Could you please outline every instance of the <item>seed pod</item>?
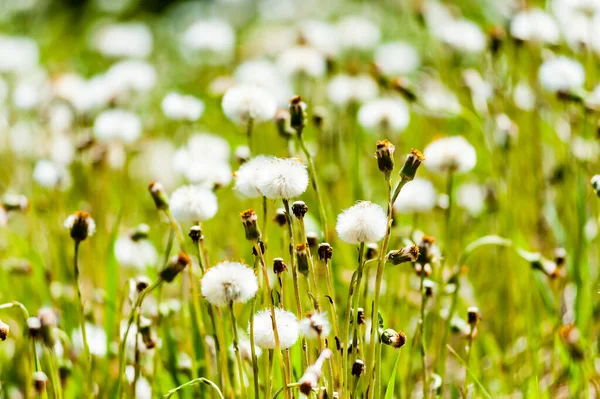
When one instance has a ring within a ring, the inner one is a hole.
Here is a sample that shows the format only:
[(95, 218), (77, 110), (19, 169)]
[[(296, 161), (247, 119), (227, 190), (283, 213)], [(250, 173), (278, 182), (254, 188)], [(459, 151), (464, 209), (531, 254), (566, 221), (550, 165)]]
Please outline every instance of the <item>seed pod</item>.
[(273, 220), (280, 226), (285, 226), (287, 223), (287, 218), (286, 213), (284, 208), (279, 208), (276, 210), (276, 214)]
[(364, 363), (361, 359), (356, 359), (352, 366), (352, 372), (351, 370), (352, 375), (358, 378), (363, 374), (365, 368), (365, 364)]
[(274, 258), (273, 261), (273, 272), (277, 275), (278, 275), (286, 271), (287, 271), (287, 266), (284, 262), (283, 258)]

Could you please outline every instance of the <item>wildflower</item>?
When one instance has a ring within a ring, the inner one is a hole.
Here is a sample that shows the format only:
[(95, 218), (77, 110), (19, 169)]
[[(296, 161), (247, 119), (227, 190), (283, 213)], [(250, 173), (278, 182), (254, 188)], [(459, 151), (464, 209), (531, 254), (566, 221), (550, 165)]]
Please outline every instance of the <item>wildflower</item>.
[(255, 295), (258, 289), (258, 282), (255, 274), (253, 270), (242, 263), (225, 261), (214, 266), (207, 270), (201, 281), (201, 285), (202, 295), (212, 304), (216, 306), (225, 306), (231, 303), (245, 303)]
[[(299, 336), (299, 325), (296, 316), (292, 313), (276, 307), (275, 314), (278, 335), (281, 349), (286, 349), (295, 344)], [(254, 317), (254, 335), (256, 345), (264, 349), (275, 349), (276, 345), (275, 340), (270, 309), (257, 312)]]
[(441, 41), (449, 46), (454, 50), (462, 53), (471, 54), (478, 54), (485, 50), (487, 41), (485, 35), (479, 26), (470, 20), (464, 19), (448, 21), (433, 31)]
[(377, 48), (374, 55), (374, 62), (381, 72), (386, 75), (404, 75), (415, 71), (420, 66), (421, 60), (419, 54), (412, 45), (401, 41), (381, 43)]
[(590, 182), (594, 191), (599, 198), (600, 196), (600, 174), (593, 176)]
[(364, 51), (369, 50), (376, 46), (380, 39), (381, 35), (380, 29), (375, 23), (364, 17), (356, 15), (357, 16), (348, 16), (339, 21), (336, 27), (340, 44), (343, 49), (351, 50), (351, 49)]
[(387, 261), (393, 264), (393, 265), (397, 265), (408, 262), (415, 262), (419, 255), (419, 248), (415, 244), (411, 246), (407, 246), (401, 249), (389, 252), (386, 257)]
[(345, 242), (352, 244), (368, 242), (376, 242), (382, 239), (385, 234), (387, 225), (387, 217), (384, 211), (380, 206), (367, 201), (360, 201), (355, 205), (345, 210), (338, 215), (336, 229), (340, 238)]
[(172, 194), (169, 202), (171, 211), (174, 217), (180, 222), (201, 222), (212, 218), (216, 213), (218, 208), (217, 199), (214, 193), (210, 190), (197, 186), (190, 185), (183, 186), (175, 190)]
[(379, 98), (371, 101), (361, 106), (358, 112), (358, 121), (363, 128), (369, 130), (389, 130), (393, 132), (401, 132), (408, 126), (410, 118), (409, 112), (405, 102), (401, 99), (383, 98)]
[(440, 173), (450, 171), (454, 173), (464, 173), (468, 172), (474, 168), (476, 163), (476, 152), (472, 145), (462, 136), (453, 136), (451, 137), (441, 138), (434, 141), (425, 148), (424, 155), (427, 160), (425, 166), (432, 171)]
[(315, 363), (307, 367), (307, 368), (303, 375), (298, 382), (299, 384), (299, 389), (301, 393), (307, 396), (311, 394), (312, 390), (318, 387), (318, 383), (322, 373), (321, 369), (325, 360), (331, 357), (332, 353), (331, 349), (325, 348), (320, 354)]
[(286, 76), (303, 75), (314, 78), (320, 77), (324, 75), (326, 71), (326, 64), (324, 56), (316, 49), (306, 46), (298, 46), (289, 48), (280, 54), (277, 60), (277, 64), (279, 68)]
[(144, 238), (135, 238), (129, 235), (118, 237), (114, 245), (114, 254), (116, 259), (121, 266), (128, 267), (132, 267), (143, 271), (147, 266), (155, 265), (158, 258), (158, 254), (153, 244), (148, 240)]
[(308, 186), (309, 179), (306, 167), (299, 159), (291, 158), (271, 158), (268, 164), (264, 165), (264, 172), (259, 175), (257, 179), (256, 186), (262, 194), (264, 196), (270, 199), (289, 199), (300, 195), (305, 192)]
[(381, 335), (381, 341), (386, 345), (392, 346), (394, 348), (398, 349), (405, 345), (406, 341), (406, 335), (402, 332), (397, 332), (392, 329), (385, 329)]
[(560, 33), (557, 24), (551, 15), (539, 9), (536, 8), (522, 11), (516, 14), (510, 24), (510, 33), (516, 40), (536, 42), (548, 44), (556, 44), (560, 38)]
[(91, 236), (95, 233), (96, 227), (95, 223), (89, 213), (81, 211), (78, 211), (68, 216), (64, 223), (64, 227), (70, 230), (70, 234), (72, 238), (76, 241), (82, 241)]
[(257, 241), (261, 236), (257, 221), (258, 221), (258, 217), (256, 213), (253, 209), (248, 209), (240, 214), (245, 231), (246, 239), (253, 242)]
[(107, 86), (108, 94), (113, 97), (133, 93), (145, 93), (149, 91), (155, 86), (157, 79), (157, 73), (154, 67), (147, 62), (135, 60), (123, 60), (111, 66), (98, 83), (103, 84)]
[(315, 312), (313, 313), (309, 313), (304, 319), (300, 320), (300, 329), (303, 335), (308, 339), (317, 339), (323, 337), (327, 337), (331, 330), (331, 326), (326, 314), (327, 313), (321, 312)]
[(432, 183), (428, 180), (420, 178), (415, 178), (414, 180), (406, 184), (400, 192), (394, 204), (394, 210), (397, 212), (406, 214), (417, 213), (425, 213), (430, 211), (436, 206), (437, 197), (435, 189)]
[(167, 282), (172, 282), (175, 278), (187, 265), (191, 263), (191, 260), (188, 255), (181, 251), (178, 255), (174, 255), (169, 261), (168, 265), (159, 273), (161, 279)]
[[(234, 29), (227, 22), (217, 19), (208, 19), (206, 20), (199, 20), (190, 25), (184, 32), (182, 39), (182, 51), (184, 54), (190, 49), (194, 52), (207, 53), (212, 56), (220, 56), (225, 59), (229, 58), (233, 54), (236, 39)], [(209, 59), (212, 57), (203, 57)]]
[(143, 58), (149, 56), (152, 51), (153, 43), (152, 33), (146, 24), (135, 22), (125, 23), (112, 24), (102, 27), (99, 31), (94, 33), (93, 44), (94, 48), (105, 56), (110, 57), (120, 57)]
[(95, 137), (101, 141), (108, 141), (119, 140), (127, 143), (131, 143), (138, 139), (142, 133), (142, 123), (139, 117), (132, 112), (120, 109), (111, 109), (102, 112), (95, 118), (93, 130)]
[(274, 116), (277, 108), (275, 100), (269, 91), (259, 86), (253, 85), (241, 85), (230, 88), (225, 94), (222, 101), (222, 109), (226, 116), (232, 121), (236, 123), (247, 123), (251, 120), (254, 122), (261, 122), (271, 120)]
[(38, 161), (35, 165), (33, 172), (33, 178), (41, 187), (48, 188), (53, 188), (57, 186), (65, 177), (64, 170), (57, 165), (56, 163), (49, 160), (42, 159)]
[(585, 72), (581, 64), (574, 59), (563, 56), (558, 56), (543, 63), (539, 69), (538, 78), (542, 87), (549, 92), (569, 91), (579, 89), (583, 86), (585, 79)]
[(278, 105), (283, 106), (293, 94), (293, 91), (289, 80), (275, 64), (268, 60), (260, 58), (243, 62), (236, 69), (234, 74), (235, 82), (242, 85), (254, 85), (262, 87), (269, 91), (276, 101)]
[(166, 117), (173, 120), (183, 120), (192, 122), (198, 120), (203, 114), (205, 107), (204, 103), (199, 99), (190, 95), (183, 95), (176, 92), (170, 92), (163, 99), (161, 105), (162, 110)]
[(376, 82), (369, 75), (358, 75), (338, 74), (329, 80), (327, 87), (327, 93), (329, 101), (333, 104), (340, 107), (345, 107), (351, 103), (360, 104), (375, 99), (378, 94), (378, 87)]
[(254, 198), (262, 196), (257, 185), (259, 180), (259, 176), (269, 168), (273, 158), (261, 155), (250, 159), (241, 166), (235, 173), (235, 178), (234, 189), (247, 198)]

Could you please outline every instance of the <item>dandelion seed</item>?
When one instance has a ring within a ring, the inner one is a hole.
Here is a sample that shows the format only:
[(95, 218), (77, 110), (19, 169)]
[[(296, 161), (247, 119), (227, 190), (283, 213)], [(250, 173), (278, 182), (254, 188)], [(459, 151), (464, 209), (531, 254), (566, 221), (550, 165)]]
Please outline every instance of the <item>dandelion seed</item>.
[(254, 271), (242, 263), (226, 261), (218, 264), (207, 270), (201, 281), (201, 286), (202, 294), (211, 304), (221, 307), (229, 305), (231, 303), (244, 303), (253, 298), (258, 289), (258, 282)]
[(318, 339), (322, 337), (327, 337), (331, 331), (331, 325), (329, 321), (325, 312), (315, 312), (309, 314), (299, 322), (300, 329), (304, 337), (308, 339)]
[[(286, 349), (295, 344), (299, 336), (299, 325), (296, 317), (293, 313), (277, 308), (275, 308), (275, 314), (277, 329), (281, 349)], [(276, 347), (270, 309), (257, 312), (254, 317), (254, 330), (255, 344), (264, 349), (275, 349)]]
[(336, 229), (340, 239), (348, 243), (353, 244), (372, 242), (376, 242), (382, 239), (385, 235), (387, 223), (387, 217), (385, 212), (380, 206), (367, 201), (362, 201), (338, 214)]
[(540, 83), (544, 89), (550, 92), (569, 91), (579, 89), (583, 86), (585, 79), (585, 72), (581, 64), (576, 60), (563, 56), (558, 57), (545, 61), (541, 66), (539, 70), (538, 77)]
[(197, 186), (188, 185), (180, 187), (172, 193), (169, 203), (172, 214), (179, 222), (184, 223), (189, 222), (193, 223), (206, 221), (214, 217), (218, 209), (217, 199), (214, 193), (208, 189)]
[(299, 159), (291, 158), (271, 158), (267, 164), (262, 166), (264, 172), (260, 173), (257, 178), (256, 186), (261, 194), (270, 199), (290, 199), (298, 196), (305, 192), (308, 186), (309, 178), (306, 167)]

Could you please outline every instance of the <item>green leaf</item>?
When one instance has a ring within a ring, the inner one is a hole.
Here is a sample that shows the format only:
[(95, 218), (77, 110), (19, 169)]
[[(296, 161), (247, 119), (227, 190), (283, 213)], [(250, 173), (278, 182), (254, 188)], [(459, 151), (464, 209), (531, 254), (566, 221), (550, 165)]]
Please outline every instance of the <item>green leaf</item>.
[(401, 352), (399, 349), (398, 352), (390, 378), (388, 382), (384, 399), (392, 399), (394, 394), (397, 367), (399, 363)]

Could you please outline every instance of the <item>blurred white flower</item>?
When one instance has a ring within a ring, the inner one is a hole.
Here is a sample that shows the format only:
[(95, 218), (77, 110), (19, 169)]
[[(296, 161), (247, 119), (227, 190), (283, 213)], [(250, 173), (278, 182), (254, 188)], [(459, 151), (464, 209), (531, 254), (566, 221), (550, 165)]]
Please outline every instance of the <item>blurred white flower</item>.
[(329, 348), (325, 348), (320, 354), (314, 364), (308, 366), (302, 376), (298, 382), (300, 384), (299, 387), (300, 392), (304, 395), (310, 395), (313, 391), (313, 389), (319, 389), (319, 381), (322, 374), (321, 370), (326, 359), (330, 358), (333, 352)]
[[(296, 316), (292, 313), (276, 307), (275, 312), (275, 318), (281, 349), (286, 349), (295, 344), (299, 336), (299, 325)], [(270, 309), (266, 309), (256, 313), (254, 317), (254, 336), (256, 345), (264, 349), (275, 349), (276, 346)]]
[(340, 50), (340, 45), (336, 30), (334, 26), (327, 22), (319, 20), (305, 20), (300, 22), (298, 29), (302, 40), (308, 44), (309, 46), (314, 48), (326, 56), (334, 56), (338, 54)]
[(31, 145), (41, 138), (42, 136), (41, 126), (33, 121), (20, 120), (9, 127), (9, 132), (10, 148), (15, 155), (19, 157), (33, 157), (42, 155), (43, 151), (39, 146)]
[(201, 283), (201, 289), (203, 297), (211, 304), (220, 307), (228, 306), (231, 303), (244, 303), (254, 297), (258, 289), (258, 280), (253, 270), (246, 265), (238, 262), (224, 261), (208, 269), (202, 278)]
[(466, 183), (459, 186), (457, 190), (457, 205), (466, 210), (471, 216), (478, 216), (485, 209), (486, 189), (485, 187), (478, 184), (470, 183)]
[(322, 337), (327, 337), (331, 331), (331, 325), (329, 321), (325, 312), (313, 312), (308, 315), (299, 322), (300, 329), (304, 337), (308, 339), (318, 339)]
[(232, 121), (236, 123), (246, 123), (251, 119), (255, 122), (261, 122), (271, 120), (274, 116), (277, 108), (275, 100), (271, 93), (267, 90), (261, 87), (253, 85), (241, 85), (230, 88), (225, 94), (222, 101), (222, 109), (226, 116)]
[(88, 80), (76, 74), (64, 74), (53, 82), (53, 88), (55, 96), (67, 101), (79, 112), (83, 113), (104, 107), (112, 99), (114, 94), (111, 87), (107, 83), (103, 75), (98, 75)]
[(537, 8), (533, 8), (519, 12), (514, 17), (510, 25), (510, 32), (513, 37), (519, 40), (537, 42), (549, 44), (556, 44), (560, 38), (560, 33), (557, 25), (553, 17), (549, 14)]
[(421, 62), (420, 55), (412, 45), (402, 41), (395, 41), (383, 43), (377, 47), (374, 56), (374, 61), (377, 67), (386, 75), (404, 75), (413, 72), (419, 67)]
[[(86, 322), (86, 335), (90, 353), (95, 356), (102, 358), (106, 356), (107, 350), (107, 338), (103, 327)], [(82, 353), (84, 349), (81, 327), (80, 327), (73, 330), (71, 337), (72, 344), (77, 353)]]
[(468, 69), (463, 72), (463, 79), (470, 91), (472, 100), (474, 107), (478, 112), (484, 113), (488, 112), (487, 103), (493, 96), (493, 88), (491, 84), (482, 78), (481, 74), (476, 69)]
[(104, 26), (94, 33), (93, 42), (93, 47), (99, 52), (108, 57), (120, 57), (143, 58), (147, 57), (151, 54), (153, 46), (153, 39), (151, 30), (146, 24), (137, 22), (128, 22), (126, 23), (117, 23)]
[[(252, 351), (250, 341), (246, 335), (246, 334), (241, 331), (238, 331), (238, 346), (242, 359), (248, 362), (252, 362)], [(262, 354), (262, 349), (255, 344), (254, 347), (256, 357), (259, 358)], [(229, 348), (229, 353), (231, 358), (235, 360), (235, 353), (234, 348), (232, 343)]]
[(394, 132), (402, 132), (408, 125), (410, 120), (410, 116), (408, 108), (406, 104), (403, 100), (396, 98), (379, 98), (371, 101), (361, 106), (358, 112), (358, 122), (364, 129), (377, 131), (389, 129)]
[(281, 71), (287, 76), (303, 75), (314, 78), (323, 76), (326, 71), (326, 62), (324, 57), (319, 51), (307, 46), (297, 46), (284, 50), (279, 56), (277, 60), (277, 64)]
[(600, 154), (600, 144), (594, 139), (586, 139), (582, 137), (578, 136), (574, 136), (571, 141), (571, 150), (573, 154), (578, 160), (582, 161), (591, 162), (597, 159)]
[(415, 178), (414, 180), (408, 183), (403, 187), (394, 204), (394, 210), (397, 212), (406, 214), (417, 213), (425, 213), (430, 211), (436, 206), (437, 197), (435, 189), (432, 183), (428, 180), (420, 178)]
[(264, 167), (264, 171), (258, 174), (256, 185), (262, 195), (270, 199), (289, 199), (297, 197), (306, 191), (309, 181), (309, 177), (305, 166), (298, 158), (271, 158)]
[(293, 91), (289, 81), (271, 61), (259, 58), (241, 63), (236, 69), (234, 76), (236, 83), (244, 85), (253, 85), (260, 86), (271, 92), (277, 103), (281, 106), (287, 106), (289, 100), (293, 95)]
[(535, 94), (533, 90), (529, 84), (525, 81), (521, 81), (514, 87), (513, 92), (513, 100), (516, 106), (520, 109), (524, 111), (531, 111), (535, 106), (536, 99)]
[(22, 73), (30, 70), (37, 66), (39, 61), (39, 51), (37, 43), (33, 40), (29, 38), (20, 36), (10, 36), (0, 35), (0, 72)]
[(381, 35), (378, 25), (363, 16), (356, 15), (342, 18), (336, 25), (337, 32), (341, 47), (346, 50), (358, 50), (365, 51), (374, 48), (379, 42)]
[(270, 166), (274, 158), (260, 155), (259, 156), (252, 158), (241, 165), (239, 169), (235, 173), (235, 180), (234, 189), (247, 198), (256, 198), (262, 196), (258, 187), (259, 179), (260, 175), (266, 171)]
[(65, 166), (70, 165), (73, 160), (75, 156), (75, 147), (73, 143), (70, 139), (66, 134), (58, 133), (60, 134), (53, 134), (50, 149), (50, 159), (58, 165)]
[(340, 239), (346, 243), (355, 244), (373, 242), (377, 242), (383, 238), (385, 234), (387, 226), (387, 215), (380, 206), (368, 201), (361, 201), (340, 213), (337, 218), (336, 230)]
[(487, 41), (485, 35), (479, 26), (470, 20), (464, 19), (447, 21), (434, 32), (441, 41), (446, 44), (456, 51), (469, 54), (475, 54), (483, 52), (485, 49)]
[(559, 56), (543, 62), (540, 67), (538, 75), (539, 81), (544, 89), (551, 92), (566, 91), (582, 88), (585, 80), (585, 73), (581, 64), (574, 59), (563, 56)]
[(169, 201), (170, 209), (175, 219), (182, 223), (191, 222), (202, 222), (212, 218), (216, 213), (218, 209), (217, 199), (214, 193), (210, 189), (191, 185), (180, 187), (173, 192)]
[(433, 112), (447, 114), (442, 116), (452, 116), (460, 114), (462, 108), (457, 96), (439, 81), (432, 79), (425, 82), (421, 99), (426, 109)]
[(63, 223), (64, 227), (69, 230), (72, 238), (78, 241), (82, 241), (89, 237), (93, 236), (96, 231), (96, 225), (94, 220), (89, 213), (81, 211), (76, 211), (71, 214), (67, 217)]
[(161, 105), (162, 110), (166, 117), (173, 120), (197, 121), (202, 116), (205, 106), (203, 101), (191, 95), (185, 95), (175, 92), (169, 92), (163, 99)]
[(339, 74), (332, 78), (327, 85), (327, 92), (330, 102), (337, 106), (344, 107), (351, 103), (362, 103), (376, 98), (378, 94), (378, 87), (376, 82), (369, 75), (358, 75), (356, 76), (344, 74)]
[(121, 109), (109, 109), (99, 114), (94, 121), (93, 131), (96, 138), (101, 141), (114, 141), (112, 140), (122, 141), (125, 143), (131, 143), (138, 139), (142, 133), (142, 122), (138, 115), (129, 111)]
[(424, 164), (427, 169), (435, 172), (442, 173), (450, 171), (456, 173), (464, 173), (468, 172), (474, 168), (476, 164), (476, 153), (474, 148), (463, 136), (451, 136), (449, 137), (441, 138), (433, 141), (426, 147), (423, 153), (425, 159)]
[[(182, 52), (208, 53), (218, 60), (220, 56), (227, 60), (234, 52), (236, 39), (234, 30), (232, 26), (224, 21), (216, 19), (208, 19), (206, 20), (199, 20), (190, 25), (185, 31), (182, 38)], [(208, 59), (211, 57), (203, 57)]]
[(16, 108), (22, 110), (31, 110), (43, 104), (49, 97), (51, 92), (46, 71), (40, 68), (27, 72), (27, 75), (20, 77), (17, 81), (13, 89), (12, 96), (12, 101), (15, 107)]
[(232, 171), (229, 163), (231, 150), (227, 141), (219, 136), (207, 133), (197, 133), (192, 135), (185, 146), (179, 148), (173, 156), (172, 164), (175, 171), (186, 177), (186, 179), (195, 184), (199, 184), (208, 188), (213, 188), (214, 185), (225, 186), (231, 182), (232, 178)]
[(153, 244), (148, 239), (132, 239), (130, 235), (128, 235), (119, 237), (115, 242), (114, 247), (114, 255), (120, 266), (125, 267), (129, 267), (144, 271), (147, 267), (154, 266), (158, 260), (158, 254)]
[(47, 114), (48, 118), (48, 125), (52, 133), (59, 134), (63, 134), (68, 132), (71, 128), (75, 119), (75, 116), (73, 110), (70, 106), (63, 102), (57, 102), (49, 107)]
[(132, 60), (124, 60), (112, 65), (105, 74), (105, 84), (107, 84), (114, 95), (119, 95), (131, 92), (138, 93), (144, 93), (149, 91), (155, 86), (157, 79), (157, 74), (154, 66), (144, 61)]
[(50, 160), (42, 159), (37, 162), (34, 168), (33, 173), (33, 178), (41, 187), (48, 188), (53, 188), (57, 186), (61, 181), (64, 177), (64, 170), (59, 166)]

